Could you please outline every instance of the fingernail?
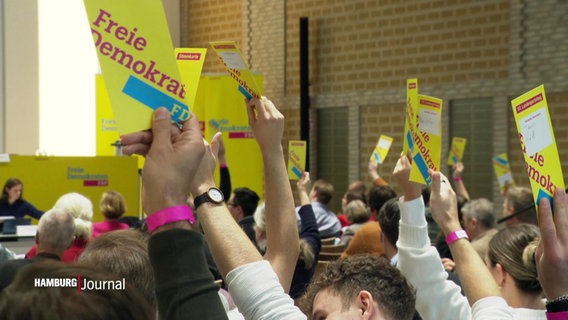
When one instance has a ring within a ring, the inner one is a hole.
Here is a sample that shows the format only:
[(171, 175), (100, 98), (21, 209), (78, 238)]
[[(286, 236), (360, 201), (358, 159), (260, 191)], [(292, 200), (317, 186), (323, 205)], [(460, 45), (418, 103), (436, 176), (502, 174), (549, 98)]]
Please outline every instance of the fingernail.
[(163, 120), (168, 118), (169, 117), (169, 113), (167, 109), (163, 107), (157, 108), (154, 114), (154, 119), (157, 120)]

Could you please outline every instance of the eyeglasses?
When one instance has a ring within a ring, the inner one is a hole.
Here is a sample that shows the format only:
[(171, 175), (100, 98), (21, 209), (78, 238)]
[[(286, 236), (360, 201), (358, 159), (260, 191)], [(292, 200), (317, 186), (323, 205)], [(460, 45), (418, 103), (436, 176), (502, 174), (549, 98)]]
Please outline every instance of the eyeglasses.
[(502, 218), (498, 220), (497, 221), (498, 224), (502, 223), (511, 219), (516, 216), (535, 208), (535, 204), (533, 204), (529, 206), (514, 212), (510, 215)]

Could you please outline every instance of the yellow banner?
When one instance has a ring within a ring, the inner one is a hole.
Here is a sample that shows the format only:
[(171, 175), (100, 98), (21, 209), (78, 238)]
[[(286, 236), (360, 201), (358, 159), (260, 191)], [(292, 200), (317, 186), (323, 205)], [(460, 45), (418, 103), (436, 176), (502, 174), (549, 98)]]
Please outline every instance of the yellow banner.
[(423, 95), (418, 95), (418, 120), (416, 128), (410, 127), (410, 132), (412, 136), (412, 163), (409, 180), (423, 184), (430, 185), (431, 179), (428, 173), (428, 169), (439, 171), (441, 154), (441, 122), (442, 100), (437, 98)]
[(418, 105), (418, 79), (408, 79), (406, 87), (406, 106), (405, 127), (403, 141), (403, 147), (402, 154), (407, 154), (408, 150), (412, 148), (413, 144), (412, 139), (412, 134), (411, 130), (416, 127), (416, 121)]
[(381, 135), (379, 138), (377, 143), (371, 155), (369, 160), (381, 164), (383, 163), (393, 142), (393, 138), (385, 135)]
[(457, 137), (453, 137), (452, 140), (450, 151), (448, 155), (447, 164), (451, 166), (455, 166), (458, 162), (462, 160), (467, 140), (466, 138)]
[(516, 185), (512, 177), (512, 173), (510, 167), (507, 154), (505, 153), (499, 154), (501, 155), (494, 156), (492, 160), (495, 174), (497, 178), (500, 188), (501, 192), (504, 192), (506, 187), (508, 186), (510, 187)]
[(290, 180), (297, 180), (301, 178), (302, 174), (305, 170), (306, 158), (306, 141), (302, 140), (289, 140), (288, 157), (288, 175)]
[(128, 133), (147, 129), (151, 127), (151, 115), (155, 109), (162, 106), (168, 108), (174, 121), (183, 121), (189, 117), (189, 108), (186, 99), (186, 93), (180, 77), (164, 11), (161, 0), (84, 0), (85, 6), (99, 61), (120, 133)]
[(552, 205), (552, 198), (556, 188), (565, 189), (564, 181), (554, 134), (553, 132), (543, 84), (512, 100), (512, 108), (527, 169), (532, 189), (533, 195), (538, 213), (538, 204), (541, 198), (548, 198)]
[(228, 72), (238, 86), (238, 91), (245, 96), (245, 98), (250, 99), (253, 97), (260, 98), (262, 94), (260, 88), (256, 83), (253, 76), (245, 62), (245, 61), (237, 46), (235, 41), (218, 41), (214, 42), (210, 42), (210, 44), (225, 66)]

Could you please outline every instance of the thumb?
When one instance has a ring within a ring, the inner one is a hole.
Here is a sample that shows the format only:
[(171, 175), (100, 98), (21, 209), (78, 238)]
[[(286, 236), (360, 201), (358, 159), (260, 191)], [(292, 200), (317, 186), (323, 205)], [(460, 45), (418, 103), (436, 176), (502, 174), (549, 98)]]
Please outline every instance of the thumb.
[(430, 175), (432, 179), (431, 186), (432, 194), (440, 195), (440, 188), (441, 180), (440, 173), (438, 172), (436, 172), (430, 169), (428, 172)]
[(152, 128), (153, 138), (154, 142), (158, 142), (160, 144), (170, 143), (170, 138), (171, 132), (170, 126), (171, 120), (169, 112), (166, 108), (160, 107), (154, 111), (153, 118), (153, 123)]
[(221, 138), (222, 136), (221, 132), (217, 132), (213, 137), (210, 144), (213, 155), (217, 158), (220, 146), (222, 142)]

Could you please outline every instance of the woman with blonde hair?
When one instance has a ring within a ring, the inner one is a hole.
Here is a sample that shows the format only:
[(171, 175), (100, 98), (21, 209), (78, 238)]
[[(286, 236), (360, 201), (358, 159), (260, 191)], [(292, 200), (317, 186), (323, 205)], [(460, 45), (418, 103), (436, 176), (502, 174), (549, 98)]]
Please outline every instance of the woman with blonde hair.
[[(66, 249), (61, 258), (62, 262), (75, 262), (83, 251), (91, 238), (92, 228), (93, 206), (91, 200), (84, 196), (78, 193), (72, 192), (63, 195), (57, 200), (53, 208), (62, 210), (72, 215), (75, 221), (75, 237), (70, 247)], [(26, 259), (33, 257), (37, 254), (37, 248), (35, 244), (25, 255)]]
[(121, 218), (126, 211), (126, 202), (123, 196), (118, 192), (108, 190), (104, 192), (101, 197), (100, 204), (100, 213), (104, 216), (105, 220), (101, 222), (95, 223), (93, 225), (92, 237), (94, 238), (100, 235), (100, 234), (116, 230), (128, 229), (128, 225), (117, 220)]

